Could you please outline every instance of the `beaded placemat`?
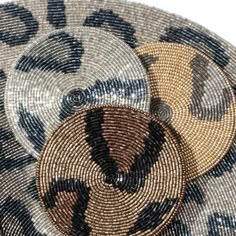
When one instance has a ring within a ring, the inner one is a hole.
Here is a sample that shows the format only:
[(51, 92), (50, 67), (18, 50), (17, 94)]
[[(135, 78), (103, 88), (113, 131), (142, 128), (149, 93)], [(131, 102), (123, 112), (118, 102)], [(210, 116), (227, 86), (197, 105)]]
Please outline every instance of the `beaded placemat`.
[(152, 94), (150, 112), (167, 124), (171, 126), (188, 149), (185, 158), (187, 176), (189, 180), (199, 176), (205, 173), (215, 166), (224, 156), (227, 152), (233, 140), (236, 129), (235, 122), (235, 100), (233, 91), (224, 75), (221, 71), (214, 63), (201, 53), (193, 48), (177, 44), (167, 43), (160, 43), (156, 44), (150, 44), (136, 49), (136, 51), (147, 70)]
[(137, 110), (123, 107), (99, 107), (79, 112), (66, 120), (53, 134), (45, 146), (40, 157), (37, 172), (37, 184), (39, 196), (51, 219), (58, 229), (67, 235), (157, 235), (160, 231), (173, 217), (181, 201), (184, 190), (184, 172), (181, 159), (181, 152), (173, 135), (163, 124), (154, 119), (147, 113), (142, 113)]
[[(49, 220), (40, 204), (36, 187), (35, 172), (37, 161), (33, 156), (28, 154), (15, 138), (7, 121), (4, 106), (4, 91), (12, 66), (28, 45), (56, 29), (67, 27), (75, 29), (81, 25), (100, 28), (113, 34), (133, 48), (144, 45), (148, 43), (165, 42), (188, 45), (198, 50), (219, 66), (234, 88), (236, 83), (236, 52), (235, 47), (207, 29), (187, 19), (153, 8), (140, 4), (119, 0), (56, 0), (42, 0), (38, 1), (30, 0), (19, 0), (10, 3), (0, 4), (0, 131), (0, 187), (1, 191), (0, 202), (0, 235), (2, 230), (3, 236), (58, 236), (62, 235)], [(174, 220), (163, 233), (163, 235), (179, 236), (218, 235), (231, 236), (236, 234), (236, 206), (235, 202), (236, 188), (235, 182), (236, 176), (236, 151), (234, 143), (228, 153), (220, 163), (204, 175), (189, 183), (186, 191), (184, 203)]]
[(57, 31), (42, 37), (27, 48), (22, 54), (13, 66), (8, 78), (5, 93), (5, 110), (10, 124), (16, 137), (22, 145), (31, 154), (37, 158), (45, 142), (57, 126), (66, 118), (78, 111), (90, 106), (110, 104), (127, 105), (141, 110), (148, 111), (150, 103), (150, 93), (145, 70), (137, 55), (122, 41), (112, 35), (98, 29), (86, 27), (78, 27), (75, 29)]

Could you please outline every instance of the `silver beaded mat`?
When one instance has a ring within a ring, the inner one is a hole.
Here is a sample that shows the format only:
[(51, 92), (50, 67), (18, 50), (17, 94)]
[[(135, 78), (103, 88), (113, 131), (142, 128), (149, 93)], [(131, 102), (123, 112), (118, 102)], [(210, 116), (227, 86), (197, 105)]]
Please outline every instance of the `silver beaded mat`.
[(113, 104), (125, 105), (136, 108), (141, 110), (148, 111), (150, 103), (150, 91), (145, 70), (141, 62), (138, 57), (129, 46), (119, 39), (108, 33), (95, 28), (85, 27), (78, 27), (74, 29), (61, 30), (42, 37), (27, 48), (17, 60), (14, 65), (7, 81), (5, 96), (5, 110), (14, 133), (22, 145), (33, 156), (38, 157), (44, 144), (58, 125), (67, 118), (78, 111), (92, 106)]

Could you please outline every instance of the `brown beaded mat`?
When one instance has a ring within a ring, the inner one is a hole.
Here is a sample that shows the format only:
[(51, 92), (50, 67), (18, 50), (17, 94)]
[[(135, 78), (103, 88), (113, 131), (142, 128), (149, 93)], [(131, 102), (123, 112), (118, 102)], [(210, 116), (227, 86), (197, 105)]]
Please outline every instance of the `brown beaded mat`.
[(119, 107), (99, 107), (82, 111), (67, 119), (54, 133), (43, 149), (37, 169), (37, 186), (40, 198), (50, 218), (60, 231), (68, 235), (157, 235), (160, 231), (173, 217), (182, 199), (185, 184), (181, 159), (181, 153), (178, 145), (170, 131), (162, 124), (148, 114), (131, 108)]
[(148, 72), (152, 95), (150, 112), (173, 128), (179, 137), (181, 142), (187, 147), (185, 158), (187, 176), (189, 180), (198, 177), (213, 168), (224, 156), (227, 152), (233, 140), (236, 129), (235, 122), (235, 100), (232, 89), (224, 75), (218, 67), (209, 59), (197, 50), (190, 47), (177, 44), (167, 43), (160, 43), (156, 44), (151, 44), (135, 49)]

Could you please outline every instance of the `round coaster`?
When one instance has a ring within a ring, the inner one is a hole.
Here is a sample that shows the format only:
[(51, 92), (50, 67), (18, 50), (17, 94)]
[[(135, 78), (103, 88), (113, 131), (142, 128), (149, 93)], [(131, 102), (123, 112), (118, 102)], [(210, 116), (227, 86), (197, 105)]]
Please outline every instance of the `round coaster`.
[(37, 157), (46, 141), (54, 129), (65, 119), (79, 110), (97, 105), (112, 104), (126, 105), (146, 111), (148, 110), (150, 101), (149, 90), (146, 77), (146, 72), (137, 56), (128, 45), (110, 34), (99, 30), (87, 27), (79, 28), (77, 28), (66, 31), (56, 31), (41, 38), (28, 47), (16, 62), (7, 82), (5, 98), (5, 109), (11, 126), (17, 138), (29, 153)]
[(185, 184), (179, 147), (172, 134), (162, 123), (156, 120), (148, 114), (130, 108), (120, 107), (98, 107), (82, 111), (67, 119), (53, 134), (42, 151), (37, 168), (37, 186), (40, 199), (50, 218), (60, 231), (67, 235), (157, 235), (172, 219), (182, 199)]
[(188, 179), (192, 179), (208, 171), (224, 157), (233, 140), (235, 132), (235, 100), (232, 89), (220, 69), (210, 60), (201, 53), (193, 48), (176, 44), (160, 43), (158, 44), (149, 44), (136, 50), (148, 73), (152, 96), (151, 101), (151, 113), (166, 123), (170, 125), (177, 134), (182, 142), (187, 146), (190, 152), (186, 155), (184, 155), (185, 159)]

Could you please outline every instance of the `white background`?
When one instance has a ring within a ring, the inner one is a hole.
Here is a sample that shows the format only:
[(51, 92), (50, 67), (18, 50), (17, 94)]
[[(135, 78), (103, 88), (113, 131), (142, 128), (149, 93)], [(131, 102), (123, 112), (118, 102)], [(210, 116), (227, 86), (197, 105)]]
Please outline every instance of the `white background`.
[[(153, 6), (160, 8), (169, 12), (175, 13), (182, 16), (192, 20), (204, 26), (217, 34), (236, 46), (236, 0), (133, 0), (131, 1), (144, 3), (148, 5)], [(11, 0), (5, 1), (7, 0), (0, 0), (0, 3), (8, 2)], [(38, 0), (31, 0), (34, 1), (40, 1)]]

